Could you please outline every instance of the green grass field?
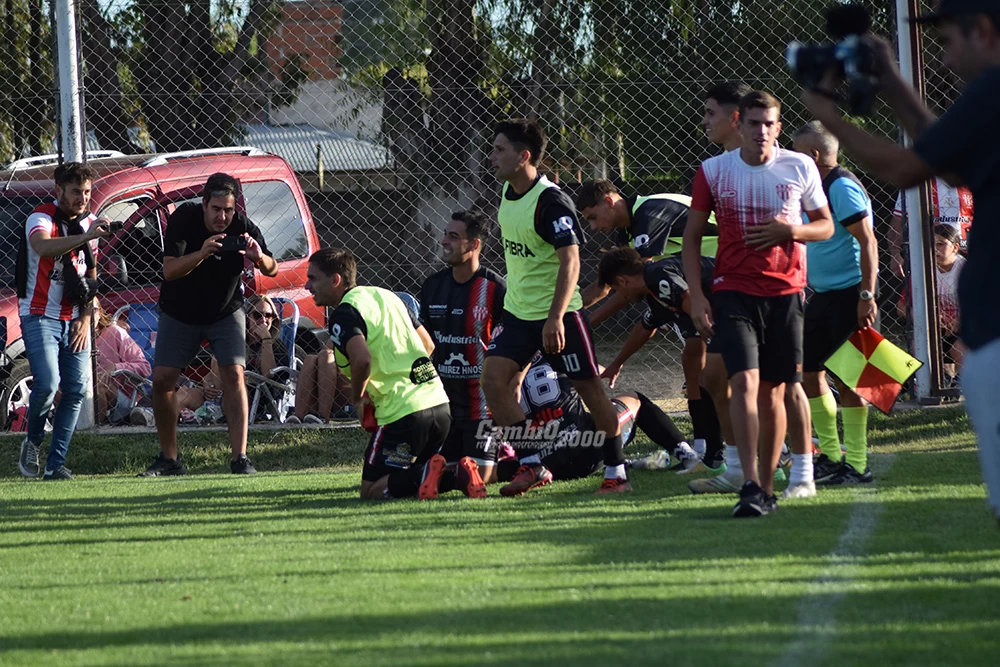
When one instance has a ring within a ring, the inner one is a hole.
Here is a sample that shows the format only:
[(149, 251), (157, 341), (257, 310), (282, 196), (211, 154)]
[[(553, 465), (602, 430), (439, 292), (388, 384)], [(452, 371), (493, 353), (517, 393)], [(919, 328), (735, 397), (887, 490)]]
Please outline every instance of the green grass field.
[(0, 442), (0, 664), (89, 665), (361, 664), (388, 665), (652, 664), (657, 665), (997, 665), (1000, 657), (1000, 533), (986, 508), (972, 433), (959, 408), (873, 416), (871, 433), (877, 482), (872, 487), (821, 491), (818, 499), (783, 503), (778, 513), (761, 520), (728, 519), (733, 498), (688, 495), (685, 478), (659, 471), (635, 471), (635, 494), (595, 498), (596, 479), (556, 484), (523, 498), (471, 501), (455, 494), (438, 501), (364, 504), (356, 499), (363, 438), (357, 429), (253, 433), (250, 456), (263, 472), (247, 479), (229, 476), (223, 434), (185, 433), (181, 443), (192, 475), (173, 479), (135, 479), (156, 449), (152, 435), (104, 437), (78, 433), (68, 464), (79, 480), (54, 484), (23, 480), (16, 474), (16, 438)]

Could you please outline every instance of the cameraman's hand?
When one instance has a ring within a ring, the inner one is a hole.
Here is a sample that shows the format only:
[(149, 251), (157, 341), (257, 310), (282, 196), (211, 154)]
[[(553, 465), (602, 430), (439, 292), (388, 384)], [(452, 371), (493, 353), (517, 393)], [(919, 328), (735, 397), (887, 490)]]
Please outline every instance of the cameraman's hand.
[(221, 240), (227, 235), (223, 234), (218, 234), (209, 237), (204, 243), (200, 251), (202, 255), (206, 258), (211, 255), (217, 253), (221, 248)]
[(872, 49), (876, 74), (882, 87), (901, 79), (896, 59), (896, 55), (890, 42), (884, 38), (870, 33), (863, 38), (864, 42)]
[(248, 234), (244, 234), (247, 244), (246, 250), (242, 251), (249, 260), (255, 264), (256, 264), (261, 260), (263, 253), (261, 246), (256, 241), (253, 237)]
[(106, 217), (102, 217), (93, 222), (88, 230), (83, 235), (87, 242), (97, 239), (102, 239), (107, 237), (110, 232), (112, 221)]
[(89, 346), (90, 319), (90, 315), (84, 315), (79, 318), (72, 321), (70, 327), (70, 348), (72, 353), (78, 353), (87, 350)]
[(802, 98), (804, 103), (816, 119), (829, 126), (829, 121), (841, 116), (837, 104), (835, 92), (842, 82), (840, 72), (835, 68), (831, 68), (824, 76), (819, 87), (819, 91), (803, 89)]

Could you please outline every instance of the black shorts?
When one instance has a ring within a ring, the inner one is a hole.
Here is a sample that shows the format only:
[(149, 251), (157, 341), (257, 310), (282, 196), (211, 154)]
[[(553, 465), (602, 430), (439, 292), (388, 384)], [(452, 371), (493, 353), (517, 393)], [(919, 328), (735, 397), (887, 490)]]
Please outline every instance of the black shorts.
[(858, 306), (859, 296), (858, 285), (839, 290), (813, 293), (807, 301), (804, 312), (803, 339), (803, 372), (815, 373), (824, 370), (824, 363), (858, 328)]
[(767, 297), (753, 296), (737, 291), (726, 290), (713, 293), (712, 300), (715, 333), (714, 338), (723, 357), (729, 378), (742, 371), (760, 368), (760, 380), (776, 384), (791, 382), (801, 382), (803, 357), (803, 307), (802, 294)]
[(549, 354), (544, 352), (542, 332), (546, 320), (525, 321), (520, 319), (505, 311), (501, 324), (495, 328), (486, 353), (487, 357), (503, 357), (515, 361), (521, 369), (530, 362), (537, 352), (542, 352), (543, 356), (555, 370), (574, 380), (586, 380), (600, 376), (590, 323), (583, 310), (565, 313), (563, 320), (565, 331), (565, 346), (559, 354)]
[(470, 420), (453, 420), (447, 437), (442, 448), (441, 453), (449, 464), (457, 463), (462, 457), (472, 457), (478, 465), (485, 466), (494, 465), (496, 461), (498, 445), (490, 435), (493, 423), (488, 420)]
[[(564, 480), (577, 479), (589, 476), (601, 470), (604, 466), (603, 448), (593, 440), (588, 446), (562, 446), (547, 454), (544, 450), (540, 452), (543, 464), (550, 470), (555, 480)], [(635, 425), (636, 416), (623, 402), (612, 398), (612, 403), (617, 411), (622, 439), (625, 447), (633, 440), (636, 432)], [(588, 414), (587, 424), (581, 425), (583, 431), (597, 431), (592, 419)]]
[(422, 465), (440, 450), (450, 429), (451, 419), (449, 403), (415, 412), (387, 425), (379, 426), (372, 435), (365, 453), (362, 481), (374, 482), (396, 470), (407, 469), (413, 465)]

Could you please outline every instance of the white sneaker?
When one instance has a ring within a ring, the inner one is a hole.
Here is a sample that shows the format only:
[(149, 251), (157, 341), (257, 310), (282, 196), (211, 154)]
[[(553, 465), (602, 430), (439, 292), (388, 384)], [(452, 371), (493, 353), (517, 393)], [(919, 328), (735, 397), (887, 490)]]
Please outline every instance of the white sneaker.
[(676, 474), (681, 475), (707, 470), (707, 468), (703, 465), (701, 457), (696, 454), (691, 457), (684, 457), (680, 459), (681, 467), (676, 470)]
[(689, 490), (694, 494), (709, 494), (718, 493), (727, 494), (739, 492), (744, 481), (741, 475), (738, 479), (725, 473), (717, 476), (708, 478), (693, 480), (688, 484)]
[(782, 499), (810, 498), (816, 496), (816, 489), (814, 481), (810, 480), (808, 481), (789, 485), (782, 495)]
[(142, 426), (146, 427), (153, 426), (155, 422), (152, 409), (147, 407), (139, 407), (137, 406), (131, 410), (129, 417), (129, 423), (134, 426)]
[(633, 460), (630, 465), (631, 468), (636, 469), (661, 470), (668, 468), (669, 456), (665, 450), (660, 450), (648, 456)]

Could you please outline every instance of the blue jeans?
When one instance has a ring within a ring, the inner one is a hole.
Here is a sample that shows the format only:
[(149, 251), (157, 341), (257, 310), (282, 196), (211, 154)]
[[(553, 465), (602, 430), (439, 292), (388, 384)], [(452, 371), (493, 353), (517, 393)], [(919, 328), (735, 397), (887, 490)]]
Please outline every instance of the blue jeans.
[(90, 378), (90, 356), (89, 349), (74, 353), (70, 347), (70, 322), (37, 315), (31, 315), (21, 318), (21, 329), (27, 355), (33, 378), (28, 411), (27, 438), (36, 445), (43, 441), (45, 424), (57, 391), (61, 389), (62, 395), (53, 420), (53, 432), (46, 465), (46, 470), (56, 470), (64, 464), (72, 435), (76, 427), (81, 407)]

